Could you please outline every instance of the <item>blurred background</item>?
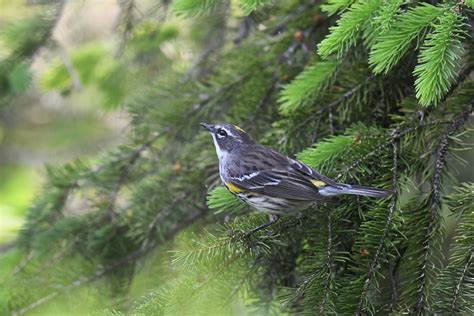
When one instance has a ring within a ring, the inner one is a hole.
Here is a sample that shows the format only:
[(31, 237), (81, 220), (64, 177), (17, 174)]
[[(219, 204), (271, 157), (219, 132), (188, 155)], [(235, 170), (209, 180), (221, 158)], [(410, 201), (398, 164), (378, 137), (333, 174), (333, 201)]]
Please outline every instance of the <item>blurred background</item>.
[[(45, 164), (59, 164), (83, 157), (93, 158), (99, 152), (122, 143), (130, 119), (120, 106), (124, 98), (138, 85), (166, 70), (169, 65), (166, 60), (172, 60), (174, 65), (183, 64), (192, 57), (193, 51), (174, 39), (185, 22), (181, 21), (163, 26), (166, 32), (160, 32), (160, 39), (152, 35), (157, 32), (158, 23), (148, 22), (134, 30), (134, 34), (126, 34), (127, 20), (138, 14), (140, 19), (153, 21), (160, 13), (161, 8), (148, 1), (140, 1), (139, 7), (134, 7), (132, 12), (127, 12), (127, 1), (120, 8), (120, 0), (92, 0), (66, 1), (60, 13), (50, 12), (57, 9), (43, 1), (0, 0), (0, 59), (5, 58), (21, 45), (21, 38), (29, 35), (25, 31), (40, 27), (45, 14), (60, 14), (52, 33), (52, 39), (48, 40), (23, 63), (19, 64), (7, 75), (11, 91), (3, 91), (0, 107), (0, 242), (4, 247), (13, 241), (22, 224), (27, 208), (40, 187)], [(123, 36), (134, 37), (125, 50)], [(140, 70), (140, 77), (134, 76)]]
[[(40, 192), (48, 165), (59, 165), (80, 158), (93, 163), (105, 150), (123, 144), (129, 132), (130, 115), (121, 107), (125, 98), (134, 93), (135, 87), (148, 83), (171, 69), (187, 67), (199, 49), (189, 39), (185, 21), (168, 16), (167, 1), (146, 1), (86, 0), (59, 1), (25, 0), (0, 0), (0, 288), (0, 315), (11, 309), (8, 302), (12, 299), (11, 287), (5, 279), (14, 280), (16, 272), (23, 267), (23, 254), (15, 248), (17, 235), (26, 219), (27, 212)], [(104, 306), (104, 297), (94, 297), (95, 289), (101, 287), (95, 285), (75, 293), (73, 312), (89, 311), (96, 307)], [(40, 314), (61, 314), (67, 311), (68, 297), (34, 311)], [(147, 281), (138, 275), (138, 286), (134, 284), (131, 297), (144, 295)], [(87, 210), (84, 199), (72, 203), (68, 211), (73, 213)]]

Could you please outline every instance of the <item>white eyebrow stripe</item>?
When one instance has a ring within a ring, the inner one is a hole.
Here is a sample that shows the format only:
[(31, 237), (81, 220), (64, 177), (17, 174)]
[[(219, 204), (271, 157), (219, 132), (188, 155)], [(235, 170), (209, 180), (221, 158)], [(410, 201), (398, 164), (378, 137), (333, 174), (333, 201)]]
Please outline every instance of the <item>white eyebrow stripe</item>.
[(227, 133), (228, 135), (235, 136), (231, 131), (226, 128), (222, 127)]

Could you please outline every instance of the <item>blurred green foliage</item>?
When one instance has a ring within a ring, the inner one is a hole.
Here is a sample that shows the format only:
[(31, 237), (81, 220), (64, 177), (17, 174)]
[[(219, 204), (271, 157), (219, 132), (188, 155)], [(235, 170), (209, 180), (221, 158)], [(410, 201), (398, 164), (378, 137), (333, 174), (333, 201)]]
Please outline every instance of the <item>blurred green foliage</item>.
[(0, 199), (0, 243), (12, 240), (16, 237), (16, 233), (23, 223), (25, 213), (38, 187), (40, 177), (33, 169), (24, 166), (10, 165), (2, 164), (0, 168)]
[[(75, 50), (71, 55), (71, 59), (72, 65), (77, 72), (80, 82), (82, 88), (98, 88), (98, 92), (102, 95), (102, 102), (97, 102), (105, 108), (114, 108), (120, 106), (128, 92), (129, 73), (123, 66), (114, 59), (110, 57), (110, 49), (105, 48), (102, 43), (92, 43)], [(57, 58), (46, 71), (41, 79), (41, 87), (47, 91), (59, 91), (64, 95), (70, 94), (73, 87), (71, 75), (61, 59)]]
[(44, 44), (48, 37), (53, 26), (53, 20), (44, 15), (39, 14), (31, 17), (27, 17), (3, 27), (0, 31), (0, 48), (3, 52), (0, 61), (0, 107), (2, 104), (2, 99), (12, 93), (16, 93), (25, 91), (31, 81), (31, 76), (24, 63), (26, 59), (31, 58), (39, 47)]
[(179, 30), (176, 25), (172, 24), (161, 24), (154, 21), (148, 21), (142, 24), (141, 24), (134, 29), (132, 33), (131, 38), (128, 44), (131, 50), (132, 50), (137, 54), (148, 54), (154, 50), (158, 49), (162, 44), (166, 42), (177, 38), (179, 34)]
[(21, 93), (26, 91), (30, 85), (32, 79), (32, 75), (30, 69), (28, 65), (24, 63), (21, 63), (16, 65), (8, 75), (8, 79), (10, 87), (13, 93)]

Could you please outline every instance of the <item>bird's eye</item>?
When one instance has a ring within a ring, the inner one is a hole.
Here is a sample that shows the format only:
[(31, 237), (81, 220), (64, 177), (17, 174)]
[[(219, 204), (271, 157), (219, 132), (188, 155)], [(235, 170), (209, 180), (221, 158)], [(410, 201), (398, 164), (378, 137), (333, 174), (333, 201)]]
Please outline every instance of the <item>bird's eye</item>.
[(217, 132), (218, 135), (222, 137), (223, 137), (227, 136), (227, 132), (223, 129), (219, 129)]

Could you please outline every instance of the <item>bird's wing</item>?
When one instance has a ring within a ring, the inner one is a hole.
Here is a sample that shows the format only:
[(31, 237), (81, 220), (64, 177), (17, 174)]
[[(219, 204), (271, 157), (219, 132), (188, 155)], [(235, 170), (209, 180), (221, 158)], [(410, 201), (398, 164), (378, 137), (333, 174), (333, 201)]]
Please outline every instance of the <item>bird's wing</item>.
[(292, 159), (279, 153), (274, 150), (262, 146), (258, 146), (256, 150), (260, 152), (260, 155), (265, 155), (265, 161), (268, 161), (282, 169), (284, 168), (288, 170), (290, 173), (294, 173), (300, 175), (297, 177), (302, 177), (307, 179), (317, 186), (319, 188), (328, 185), (336, 187), (340, 187), (340, 184), (333, 180), (319, 173), (310, 167), (303, 163), (294, 159)]
[(254, 192), (260, 194), (277, 197), (296, 200), (311, 201), (320, 199), (318, 192), (318, 187), (302, 174), (294, 171), (289, 171), (283, 172), (279, 170), (264, 170), (232, 177), (231, 177), (226, 181), (226, 185), (229, 190), (234, 193), (240, 193), (244, 191)]
[(341, 184), (319, 173), (305, 164), (299, 161), (289, 158), (288, 157), (289, 164), (289, 168), (295, 171), (303, 174), (307, 176), (311, 179), (310, 181), (314, 184), (319, 188), (329, 185), (337, 188), (341, 187)]

